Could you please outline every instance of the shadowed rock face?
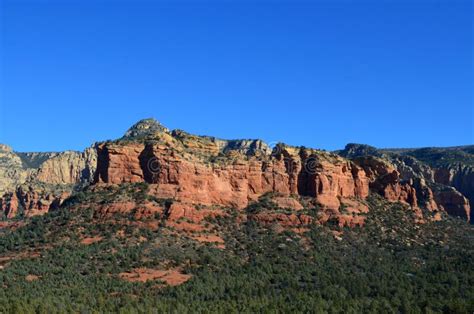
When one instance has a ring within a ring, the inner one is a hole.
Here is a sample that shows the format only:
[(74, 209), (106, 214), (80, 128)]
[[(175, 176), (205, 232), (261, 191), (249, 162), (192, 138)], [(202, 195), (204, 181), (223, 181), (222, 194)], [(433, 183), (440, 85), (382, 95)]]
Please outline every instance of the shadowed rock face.
[[(472, 166), (459, 164), (457, 165), (446, 166), (442, 168), (436, 168), (434, 171), (434, 178), (435, 182), (445, 185), (452, 186), (468, 199), (469, 199), (470, 204), (474, 204), (474, 167)], [(473, 215), (473, 209), (471, 206), (471, 222), (474, 222), (472, 219)]]
[(390, 201), (398, 201), (409, 204), (413, 207), (417, 207), (418, 204), (416, 196), (416, 192), (412, 181), (402, 182), (400, 174), (393, 165), (382, 159), (374, 157), (360, 157), (354, 160), (354, 161), (363, 168), (371, 180), (370, 187), (373, 191), (378, 193)]
[(464, 218), (470, 222), (471, 217), (470, 215), (471, 211), (468, 199), (461, 193), (455, 189), (451, 187), (452, 188), (443, 189), (434, 193), (434, 198), (439, 207), (443, 209), (451, 215), (460, 217)]
[(391, 164), (399, 172), (401, 181), (408, 182), (415, 188), (419, 205), (431, 209), (442, 209), (454, 216), (462, 217), (468, 220), (472, 219), (472, 209), (470, 205), (474, 202), (474, 146), (443, 148), (401, 149), (390, 149), (378, 150), (366, 145), (350, 144), (343, 150), (337, 153), (356, 160), (368, 159), (378, 157), (382, 160)]
[[(8, 217), (13, 217), (20, 212), (29, 215), (41, 214), (59, 206), (74, 189), (82, 185), (109, 185), (144, 182), (150, 185), (150, 193), (155, 197), (175, 200), (182, 204), (232, 207), (238, 209), (244, 209), (263, 195), (270, 193), (277, 195), (276, 203), (297, 210), (302, 209), (297, 198), (308, 198), (330, 212), (321, 221), (331, 219), (335, 214), (342, 225), (363, 225), (363, 220), (355, 216), (368, 210), (364, 200), (372, 190), (390, 201), (403, 203), (414, 211), (419, 220), (423, 220), (422, 207), (432, 211), (446, 211), (451, 214), (469, 219), (470, 215), (469, 201), (464, 195), (472, 195), (472, 168), (434, 168), (405, 152), (380, 151), (367, 145), (350, 144), (340, 155), (301, 147), (292, 147), (280, 144), (272, 150), (260, 140), (224, 140), (206, 136), (196, 136), (180, 130), (171, 131), (153, 119), (145, 119), (135, 124), (119, 140), (100, 143), (82, 152), (44, 153), (15, 153), (8, 146), (0, 145), (0, 192), (4, 195), (0, 200), (0, 207)], [(272, 218), (292, 222), (309, 220), (304, 216), (284, 217), (280, 214)], [(272, 220), (259, 214), (254, 219)], [(348, 213), (341, 214), (341, 207)]]
[(98, 159), (97, 158), (98, 165), (95, 177), (95, 182), (104, 182), (112, 184), (128, 183), (133, 182), (140, 182), (144, 181), (143, 172), (140, 165), (139, 157), (144, 148), (144, 144), (138, 144), (132, 143), (128, 145), (100, 144), (96, 147)]

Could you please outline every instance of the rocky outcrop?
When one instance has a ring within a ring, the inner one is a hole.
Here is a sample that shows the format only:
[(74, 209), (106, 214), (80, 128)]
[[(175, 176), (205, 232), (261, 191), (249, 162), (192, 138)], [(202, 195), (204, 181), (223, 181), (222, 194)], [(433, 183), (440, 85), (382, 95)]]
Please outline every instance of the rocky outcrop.
[(305, 160), (306, 167), (310, 170), (314, 169), (312, 172), (308, 171), (302, 173), (307, 177), (306, 188), (309, 196), (315, 197), (318, 202), (329, 208), (339, 208), (340, 204), (340, 198), (357, 197), (363, 199), (367, 197), (369, 192), (369, 182), (363, 170), (353, 163), (346, 160), (322, 160), (311, 155), (311, 163), (315, 163), (314, 167), (309, 165), (310, 159)]
[[(435, 182), (445, 185), (448, 185), (453, 187), (469, 200), (471, 207), (470, 211), (471, 221), (472, 223), (473, 212), (474, 206), (471, 205), (474, 204), (474, 166), (463, 165), (457, 164), (458, 165), (446, 166), (443, 168), (436, 168), (434, 171), (434, 178)], [(460, 200), (460, 198), (454, 195), (453, 198)]]
[[(294, 209), (289, 212), (283, 212), (270, 208), (266, 208), (262, 211), (255, 213), (251, 211), (247, 213), (247, 219), (267, 225), (277, 224), (284, 227), (295, 228), (301, 228), (316, 224), (324, 225), (325, 224), (333, 224), (342, 227), (362, 227), (365, 222), (365, 215), (370, 211), (368, 207), (357, 199), (347, 199), (341, 198), (341, 206), (339, 209), (325, 208), (320, 208), (310, 215), (306, 209), (313, 206)], [(278, 201), (281, 197), (275, 197), (271, 200), (280, 208)], [(288, 210), (290, 208), (284, 207)]]
[(18, 215), (19, 207), (19, 202), (16, 193), (7, 193), (1, 198), (0, 199), (0, 209), (4, 214), (6, 218), (13, 218), (17, 216)]
[(363, 144), (362, 144), (351, 143), (347, 144), (343, 150), (337, 151), (335, 152), (337, 153), (341, 156), (351, 159), (359, 157), (373, 156), (376, 157), (382, 157), (384, 156), (382, 152), (381, 152), (376, 148), (372, 146)]
[(385, 160), (375, 157), (358, 157), (354, 161), (364, 169), (371, 180), (370, 187), (372, 190), (380, 194), (390, 201), (398, 201), (409, 204), (415, 211), (418, 217), (422, 217), (422, 213), (419, 209), (420, 206), (432, 211), (443, 210), (453, 216), (461, 217), (469, 221), (470, 219), (470, 209), (469, 200), (454, 188), (432, 182), (428, 184), (424, 177), (431, 177), (431, 173), (425, 168), (419, 168), (421, 171), (413, 171), (413, 168), (404, 166), (406, 180), (403, 180), (400, 172), (396, 170), (396, 166)]
[(389, 201), (397, 201), (408, 204), (415, 208), (418, 206), (415, 187), (414, 189), (412, 180), (404, 182), (401, 179), (400, 174), (393, 165), (382, 159), (375, 157), (359, 157), (354, 160), (358, 165), (364, 169), (370, 180), (370, 188), (381, 195)]
[(169, 133), (169, 131), (166, 127), (162, 126), (159, 122), (152, 118), (144, 119), (139, 121), (130, 128), (124, 135), (121, 139), (128, 140), (126, 139), (135, 140), (154, 139), (158, 135), (162, 133)]
[(134, 219), (147, 219), (162, 215), (164, 208), (155, 204), (151, 202), (145, 202), (138, 204), (133, 201), (116, 201), (111, 203), (103, 204), (93, 204), (95, 209), (94, 214), (96, 218), (112, 218), (116, 214), (133, 214)]
[(0, 200), (0, 208), (1, 210), (7, 218), (14, 218), (21, 214), (28, 217), (31, 216), (41, 215), (46, 213), (51, 210), (57, 209), (70, 195), (70, 191), (68, 189), (60, 190), (53, 190), (52, 188), (38, 187), (28, 185), (18, 186), (17, 191), (6, 193)]
[[(365, 169), (368, 175), (378, 179), (371, 181), (371, 188), (389, 199), (400, 198), (400, 201), (415, 204), (415, 198), (418, 206), (432, 211), (443, 210), (454, 216), (470, 219), (472, 211), (470, 204), (474, 199), (474, 169), (472, 165), (474, 161), (472, 146), (447, 148), (397, 149), (378, 150), (370, 146), (357, 144), (348, 144), (346, 148), (338, 153), (353, 159), (358, 165), (362, 162), (368, 163)], [(392, 171), (391, 178), (383, 173), (383, 167)], [(378, 160), (378, 166), (372, 160)], [(413, 188), (415, 192), (415, 197), (413, 197)], [(381, 173), (377, 166), (382, 168)], [(399, 184), (394, 183), (399, 180)]]
[(7, 145), (3, 144), (0, 144), (0, 152), (5, 153), (11, 152), (13, 151), (11, 147)]
[(209, 217), (213, 218), (224, 215), (222, 210), (209, 208), (197, 208), (196, 206), (179, 202), (173, 202), (169, 207), (164, 214), (166, 218), (170, 221), (178, 221), (183, 218), (189, 222), (198, 223), (202, 222), (205, 218)]
[(241, 140), (225, 140), (213, 137), (193, 135), (181, 130), (173, 130), (170, 134), (176, 139), (182, 143), (187, 149), (196, 153), (211, 154), (217, 155), (219, 154), (236, 153), (242, 155), (266, 155), (271, 154), (272, 150), (267, 144), (260, 140), (245, 139)]
[[(286, 196), (293, 195), (313, 196), (325, 207), (338, 209), (340, 205), (339, 197), (358, 197), (362, 199), (368, 195), (368, 181), (363, 170), (353, 163), (335, 155), (312, 150), (284, 147), (276, 154), (261, 156), (249, 156), (240, 152), (233, 155), (232, 163), (206, 163), (202, 157), (186, 153), (185, 149), (173, 147), (177, 143), (173, 142), (169, 145), (155, 144), (140, 144), (122, 145), (113, 143), (100, 145), (96, 182), (113, 184), (144, 181), (155, 186), (157, 196), (163, 198), (171, 198), (190, 203), (210, 205), (214, 204), (239, 208), (244, 208), (253, 200), (266, 193), (273, 192)], [(200, 152), (213, 152), (213, 150), (201, 147)]]
[(277, 196), (272, 199), (272, 200), (276, 205), (278, 208), (294, 210), (294, 211), (298, 211), (303, 209), (304, 208), (302, 204), (296, 199), (292, 197), (285, 197)]
[(14, 191), (18, 184), (25, 182), (28, 176), (28, 172), (23, 169), (22, 162), (21, 158), (16, 154), (13, 151), (10, 147), (2, 144), (0, 144), (0, 196), (8, 192)]
[(22, 187), (17, 190), (16, 194), (18, 198), (20, 204), (23, 209), (26, 216), (40, 215), (52, 210), (59, 208), (63, 201), (69, 197), (70, 193), (69, 191), (52, 191), (48, 189), (38, 189), (34, 187), (30, 186)]
[(451, 187), (443, 187), (442, 189), (435, 192), (434, 195), (434, 199), (438, 206), (438, 208), (445, 210), (448, 214), (466, 219), (467, 221), (471, 221), (471, 215), (470, 217), (471, 210), (469, 200), (465, 196), (455, 189)]
[[(125, 211), (132, 211), (142, 218), (161, 213), (171, 218), (181, 216), (193, 221), (207, 214), (195, 206), (210, 208), (215, 206), (236, 208), (242, 210), (268, 193), (277, 195), (274, 199), (277, 208), (297, 212), (306, 208), (300, 202), (302, 198), (308, 198), (323, 209), (317, 222), (337, 221), (338, 225), (363, 225), (367, 206), (363, 203), (370, 191), (380, 194), (389, 201), (405, 203), (422, 220), (422, 207), (432, 211), (445, 211), (453, 215), (469, 219), (470, 215), (469, 203), (466, 197), (472, 197), (474, 181), (473, 168), (458, 164), (447, 167), (443, 162), (436, 167), (426, 162), (426, 154), (432, 154), (431, 150), (424, 151), (420, 158), (413, 150), (380, 150), (367, 145), (350, 144), (337, 154), (301, 147), (291, 147), (281, 143), (272, 149), (261, 140), (224, 140), (212, 137), (193, 135), (180, 130), (171, 131), (153, 119), (145, 119), (135, 124), (119, 140), (100, 143), (82, 152), (44, 153), (16, 153), (6, 145), (0, 145), (0, 196), (0, 208), (10, 218), (21, 212), (30, 215), (43, 213), (61, 204), (66, 195), (79, 186), (92, 183), (96, 186), (146, 182), (151, 196), (163, 199), (172, 199), (175, 207), (167, 208), (157, 207), (149, 203), (119, 202), (113, 205), (100, 205), (99, 214), (105, 217)], [(279, 214), (275, 219), (297, 224), (296, 217), (284, 217)], [(456, 158), (471, 154), (470, 150), (453, 153)]]
[(94, 175), (97, 162), (97, 154), (95, 148), (89, 148), (82, 152), (77, 152), (69, 151), (59, 154), (44, 161), (39, 168), (35, 177), (36, 180), (47, 183), (56, 184), (75, 184), (83, 182), (91, 182)]
[(97, 169), (94, 181), (114, 184), (136, 182), (140, 182), (144, 181), (144, 176), (141, 164), (140, 163), (140, 155), (143, 151), (145, 145), (141, 144), (120, 145), (114, 144), (101, 144), (97, 146)]
[(97, 156), (95, 148), (89, 148), (82, 152), (69, 151), (60, 153), (17, 153), (5, 145), (0, 145), (0, 207), (5, 216), (12, 218), (21, 213), (27, 216), (42, 214), (53, 208), (57, 207), (73, 189), (77, 185), (86, 184), (92, 181), (97, 163)]
[[(263, 142), (255, 140), (226, 141), (210, 137), (197, 136), (178, 130), (170, 131), (156, 122), (147, 120), (135, 124), (122, 140), (99, 144), (98, 149), (98, 167), (95, 179), (96, 183), (114, 184), (140, 182), (147, 182), (156, 197), (174, 199), (188, 204), (217, 205), (243, 209), (266, 193), (275, 193), (281, 196), (280, 205), (299, 210), (299, 205), (288, 202), (290, 196), (311, 197), (324, 208), (332, 210), (328, 217), (344, 220), (340, 211), (344, 200), (353, 199), (356, 205), (352, 204), (356, 216), (364, 210), (363, 200), (368, 196), (369, 189), (381, 195), (390, 201), (403, 203), (413, 209), (417, 217), (422, 218), (422, 207), (433, 211), (446, 210), (449, 214), (470, 217), (461, 213), (470, 206), (452, 190), (442, 190), (444, 194), (437, 195), (439, 188), (433, 189), (435, 173), (433, 169), (412, 156), (381, 152), (371, 146), (351, 144), (341, 154), (355, 159), (352, 161), (327, 152), (278, 144), (272, 151)], [(359, 224), (364, 222), (353, 222), (348, 216), (344, 224)]]

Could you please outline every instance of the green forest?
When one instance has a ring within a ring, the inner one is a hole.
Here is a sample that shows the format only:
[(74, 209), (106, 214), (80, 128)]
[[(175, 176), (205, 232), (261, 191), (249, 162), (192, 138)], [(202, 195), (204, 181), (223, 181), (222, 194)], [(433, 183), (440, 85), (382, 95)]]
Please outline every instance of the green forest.
[[(414, 224), (410, 213), (400, 204), (390, 204), (375, 195), (368, 200), (371, 209), (364, 228), (342, 228), (332, 225), (311, 227), (307, 232), (300, 234), (289, 231), (282, 232), (271, 226), (262, 226), (250, 220), (244, 223), (237, 223), (235, 214), (208, 221), (225, 239), (225, 249), (197, 242), (186, 236), (175, 232), (163, 220), (163, 225), (155, 231), (130, 223), (134, 217), (117, 215), (110, 219), (96, 220), (93, 208), (74, 211), (71, 205), (91, 196), (81, 195), (61, 208), (44, 216), (31, 218), (28, 223), (14, 230), (3, 230), (0, 239), (0, 313), (99, 313), (108, 312), (131, 313), (208, 313), (221, 312), (266, 313), (285, 312), (308, 313), (474, 313), (474, 233), (472, 227), (459, 219), (449, 218), (442, 221)], [(158, 281), (128, 282), (118, 277), (119, 273), (138, 267), (157, 267), (165, 264), (169, 267), (180, 266), (186, 274), (192, 275), (190, 280), (179, 286), (160, 285)], [(103, 237), (101, 241), (86, 246), (79, 241), (83, 235)], [(255, 211), (267, 204), (262, 201), (248, 210)], [(37, 280), (25, 280), (33, 274)], [(120, 230), (124, 236), (116, 236)]]

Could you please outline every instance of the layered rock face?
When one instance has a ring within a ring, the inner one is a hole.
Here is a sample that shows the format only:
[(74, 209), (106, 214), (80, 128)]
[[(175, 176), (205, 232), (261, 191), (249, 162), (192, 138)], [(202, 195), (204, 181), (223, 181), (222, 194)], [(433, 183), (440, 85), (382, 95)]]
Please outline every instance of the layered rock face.
[[(281, 208), (300, 210), (304, 207), (299, 203), (298, 198), (307, 196), (327, 212), (318, 221), (325, 222), (332, 217), (340, 218), (340, 225), (362, 224), (364, 220), (354, 217), (358, 214), (367, 212), (367, 206), (362, 202), (369, 195), (369, 181), (363, 169), (352, 162), (334, 154), (311, 149), (292, 147), (281, 144), (272, 150), (260, 140), (237, 140), (227, 141), (214, 138), (192, 135), (182, 131), (172, 131), (156, 126), (149, 125), (150, 121), (146, 120), (144, 125), (137, 124), (133, 127), (141, 132), (130, 130), (126, 134), (138, 134), (138, 138), (127, 136), (118, 141), (102, 143), (97, 146), (98, 162), (94, 184), (102, 185), (144, 182), (148, 183), (151, 195), (160, 199), (172, 199), (180, 205), (174, 205), (171, 212), (180, 212), (175, 208), (188, 208), (185, 212), (191, 213), (190, 207), (198, 205), (208, 207), (218, 206), (242, 210), (264, 195), (275, 194), (274, 201)], [(311, 220), (304, 214), (288, 217), (283, 214), (262, 213), (250, 216), (258, 221), (285, 220), (289, 224), (298, 222), (302, 224)], [(341, 214), (341, 207), (348, 213)]]
[[(295, 211), (291, 217), (281, 213), (261, 213), (253, 215), (252, 219), (304, 225), (309, 220), (322, 223), (335, 219), (339, 225), (362, 225), (368, 208), (364, 201), (370, 191), (379, 194), (389, 201), (403, 203), (415, 213), (419, 221), (423, 221), (423, 207), (433, 212), (445, 211), (452, 215), (470, 219), (469, 201), (465, 196), (473, 191), (472, 168), (453, 168), (433, 167), (406, 152), (381, 151), (369, 146), (351, 144), (338, 154), (300, 147), (291, 147), (281, 143), (272, 149), (261, 140), (224, 140), (206, 136), (193, 135), (180, 130), (171, 131), (151, 118), (137, 123), (118, 140), (100, 143), (82, 152), (46, 153), (16, 153), (6, 146), (0, 146), (0, 192), (4, 195), (0, 200), (0, 208), (9, 218), (19, 214), (36, 215), (58, 207), (77, 186), (93, 184), (98, 187), (142, 182), (147, 183), (150, 195), (159, 199), (171, 199), (177, 203), (171, 208), (160, 208), (159, 212), (166, 211), (170, 217), (176, 218), (177, 213), (196, 213), (190, 209), (196, 206), (234, 208), (241, 211), (265, 195), (272, 193), (274, 202), (278, 207)], [(141, 208), (138, 212), (145, 216), (154, 211), (146, 206), (120, 203), (102, 208), (104, 214)], [(325, 210), (317, 218), (295, 213), (308, 206), (320, 206)], [(306, 198), (311, 202), (303, 206), (300, 202)]]
[(95, 182), (101, 182), (113, 184), (140, 182), (144, 181), (143, 171), (140, 164), (140, 155), (144, 149), (144, 145), (140, 144), (119, 145), (109, 144), (101, 144), (97, 146), (97, 156), (98, 166), (95, 175)]
[(82, 182), (90, 182), (94, 175), (97, 162), (97, 156), (95, 148), (89, 148), (82, 152), (77, 152), (69, 151), (59, 154), (44, 161), (39, 168), (35, 177), (38, 181), (53, 184), (76, 184)]
[(16, 154), (13, 151), (10, 147), (6, 145), (0, 144), (0, 195), (1, 195), (16, 188), (19, 183), (26, 181), (28, 176), (28, 172), (23, 169), (22, 162), (21, 158)]
[(0, 208), (7, 218), (12, 218), (21, 213), (26, 216), (36, 215), (45, 213), (52, 209), (57, 208), (71, 193), (74, 187), (83, 184), (87, 184), (92, 181), (97, 163), (97, 156), (95, 148), (89, 148), (82, 152), (69, 151), (60, 153), (17, 153), (5, 145), (0, 145)]
[(434, 193), (434, 199), (437, 204), (439, 208), (443, 209), (451, 215), (460, 217), (464, 218), (468, 221), (471, 221), (471, 215), (470, 217), (471, 210), (469, 200), (461, 193), (454, 188), (444, 188)]
[[(472, 216), (472, 209), (470, 205), (474, 200), (474, 169), (471, 165), (474, 161), (470, 146), (441, 149), (432, 149), (378, 150), (367, 145), (349, 144), (345, 150), (339, 152), (340, 155), (350, 158), (363, 167), (373, 179), (370, 187), (387, 198), (392, 199), (400, 198), (399, 200), (431, 210), (443, 210), (454, 216), (462, 217), (469, 221)], [(379, 170), (381, 165), (392, 173), (392, 184), (387, 184), (387, 174)], [(375, 173), (371, 175), (371, 166)], [(383, 191), (385, 185), (388, 191)], [(389, 191), (393, 189), (397, 191)]]
[[(434, 179), (437, 183), (454, 187), (458, 191), (460, 192), (461, 196), (465, 196), (465, 198), (469, 199), (470, 204), (474, 204), (474, 166), (458, 164), (459, 165), (448, 165), (434, 170)], [(472, 223), (473, 212), (474, 208), (471, 206), (471, 221)], [(458, 200), (460, 205), (461, 198), (452, 196)]]
[[(467, 218), (468, 204), (453, 191), (434, 192), (424, 179), (431, 169), (413, 161), (404, 167), (383, 157), (366, 157), (349, 160), (334, 154), (311, 149), (279, 145), (271, 151), (261, 141), (226, 141), (208, 137), (195, 136), (182, 131), (169, 131), (163, 128), (139, 126), (141, 141), (129, 136), (125, 140), (98, 144), (98, 163), (95, 184), (114, 184), (144, 182), (150, 184), (151, 194), (159, 198), (169, 198), (185, 204), (215, 205), (243, 209), (263, 195), (273, 193), (285, 198), (290, 196), (309, 197), (324, 208), (326, 214), (321, 216), (319, 221), (324, 222), (335, 217), (341, 225), (359, 225), (364, 223), (360, 215), (368, 211), (364, 201), (370, 190), (381, 195), (389, 201), (404, 203), (413, 210), (419, 220), (423, 220), (422, 207), (434, 211), (445, 210), (449, 213)], [(285, 218), (280, 214), (266, 213), (252, 216), (262, 221), (277, 220), (291, 222), (301, 221), (299, 216)], [(286, 201), (288, 208), (296, 209), (301, 207), (291, 201)], [(153, 129), (152, 136), (142, 130)], [(411, 174), (425, 172), (424, 177)]]
[[(239, 208), (243, 208), (263, 194), (271, 192), (286, 196), (292, 195), (311, 196), (325, 207), (338, 209), (340, 205), (340, 198), (366, 198), (369, 190), (368, 181), (363, 170), (353, 163), (335, 155), (312, 150), (284, 147), (274, 154), (263, 154), (248, 155), (241, 152), (226, 152), (230, 157), (224, 162), (208, 162), (199, 156), (187, 153), (184, 146), (177, 140), (172, 140), (167, 144), (132, 144), (128, 145), (112, 144), (103, 144), (98, 146), (98, 164), (96, 182), (112, 184), (139, 182), (143, 181), (153, 185), (156, 191), (156, 195), (161, 198), (172, 198), (192, 203), (210, 205), (214, 204)], [(216, 157), (218, 151), (211, 144), (208, 148), (201, 147), (202, 151), (217, 153), (206, 157)]]
[(1, 199), (0, 197), (0, 210), (4, 213), (7, 218), (12, 218), (16, 217), (20, 214), (22, 214), (26, 217), (40, 215), (44, 214), (51, 210), (57, 209), (71, 194), (70, 190), (66, 187), (62, 189), (55, 189), (55, 190), (48, 188), (25, 184), (19, 187), (13, 192), (5, 193)]
[(416, 190), (413, 186), (413, 182), (411, 181), (402, 182), (400, 174), (393, 165), (381, 159), (374, 157), (368, 157), (366, 158), (359, 158), (355, 159), (355, 162), (362, 167), (370, 178), (370, 188), (374, 191), (380, 194), (389, 201), (399, 201), (408, 204), (413, 207), (417, 207), (418, 205), (416, 194)]

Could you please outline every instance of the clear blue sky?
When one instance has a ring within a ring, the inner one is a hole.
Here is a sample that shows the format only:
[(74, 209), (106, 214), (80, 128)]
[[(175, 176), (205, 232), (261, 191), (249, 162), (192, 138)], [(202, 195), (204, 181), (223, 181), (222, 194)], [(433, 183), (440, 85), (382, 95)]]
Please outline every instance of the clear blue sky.
[(7, 143), (19, 151), (49, 151), (85, 148), (93, 142), (120, 137), (128, 127), (141, 118), (154, 117), (170, 128), (179, 128), (194, 133), (229, 138), (258, 138), (327, 149), (341, 148), (348, 142), (366, 143), (380, 147), (410, 147), (473, 144), (473, 10), (471, 1), (402, 1), (253, 1), (91, 1), (1, 0), (1, 75), (0, 142)]

